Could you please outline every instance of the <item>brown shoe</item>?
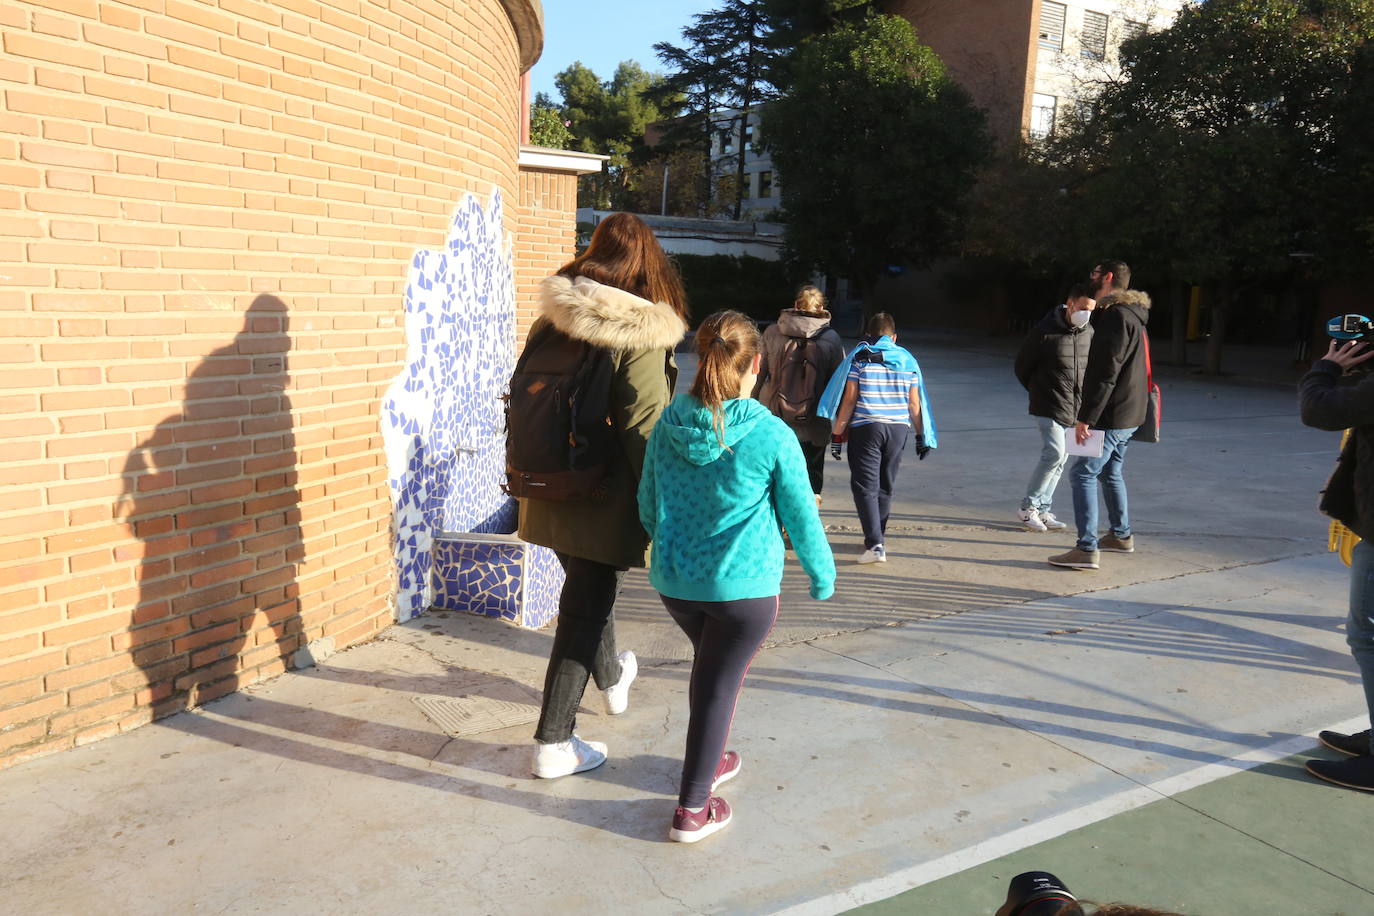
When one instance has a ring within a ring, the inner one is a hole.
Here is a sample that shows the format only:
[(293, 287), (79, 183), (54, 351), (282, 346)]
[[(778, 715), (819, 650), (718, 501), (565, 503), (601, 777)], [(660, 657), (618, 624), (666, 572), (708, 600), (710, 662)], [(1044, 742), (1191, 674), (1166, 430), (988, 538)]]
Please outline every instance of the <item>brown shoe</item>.
[(1099, 549), (1106, 551), (1128, 553), (1135, 552), (1133, 536), (1128, 536), (1124, 538), (1119, 538), (1109, 532), (1108, 534), (1099, 539)]
[(1048, 562), (1052, 565), (1067, 568), (1091, 570), (1099, 569), (1099, 555), (1097, 551), (1085, 551), (1075, 547), (1068, 552), (1048, 558)]

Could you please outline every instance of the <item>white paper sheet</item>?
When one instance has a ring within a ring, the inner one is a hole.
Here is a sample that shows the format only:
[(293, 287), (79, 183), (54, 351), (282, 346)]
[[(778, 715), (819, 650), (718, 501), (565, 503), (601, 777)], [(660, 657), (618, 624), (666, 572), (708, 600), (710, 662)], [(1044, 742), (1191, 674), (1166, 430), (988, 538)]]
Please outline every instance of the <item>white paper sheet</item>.
[(1071, 428), (1065, 432), (1066, 446), (1066, 451), (1069, 456), (1101, 457), (1104, 448), (1105, 430), (1090, 430), (1088, 440), (1082, 445), (1078, 444), (1075, 430)]

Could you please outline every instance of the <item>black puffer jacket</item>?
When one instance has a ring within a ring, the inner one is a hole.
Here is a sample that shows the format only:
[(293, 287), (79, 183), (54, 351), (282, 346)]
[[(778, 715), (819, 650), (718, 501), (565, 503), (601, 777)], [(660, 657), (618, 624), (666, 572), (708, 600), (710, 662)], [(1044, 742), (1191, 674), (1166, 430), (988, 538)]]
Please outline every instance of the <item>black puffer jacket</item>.
[(1336, 363), (1323, 359), (1317, 361), (1299, 383), (1299, 401), (1302, 423), (1319, 429), (1335, 431), (1353, 428), (1353, 443), (1347, 446), (1354, 461), (1354, 487), (1356, 518), (1341, 519), (1362, 539), (1374, 540), (1374, 373), (1342, 378), (1342, 368)]
[(1148, 398), (1146, 360), (1143, 342), (1151, 301), (1145, 292), (1126, 290), (1112, 293), (1099, 300), (1093, 319), (1094, 334), (1083, 384), (1083, 395), (1077, 419), (1095, 429), (1131, 429), (1140, 426), (1146, 418)]
[(1071, 426), (1075, 423), (1081, 395), (1081, 388), (1093, 333), (1092, 325), (1076, 328), (1067, 323), (1063, 305), (1051, 310), (1028, 334), (1016, 358), (1015, 375), (1029, 393), (1029, 411), (1031, 415), (1049, 418), (1063, 426)]

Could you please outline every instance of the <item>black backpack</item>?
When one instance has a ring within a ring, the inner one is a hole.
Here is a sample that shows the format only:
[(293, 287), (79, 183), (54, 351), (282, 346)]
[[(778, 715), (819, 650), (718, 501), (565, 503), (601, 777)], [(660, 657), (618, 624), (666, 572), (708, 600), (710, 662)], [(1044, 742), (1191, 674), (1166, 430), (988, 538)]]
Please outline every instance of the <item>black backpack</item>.
[(532, 332), (514, 370), (506, 399), (507, 481), (503, 488), (511, 496), (560, 501), (604, 498), (604, 481), (616, 453), (616, 430), (610, 414), (610, 390), (614, 367), (611, 351), (570, 337), (546, 322)]
[(799, 422), (811, 419), (815, 411), (821, 384), (826, 380), (822, 380), (818, 363), (819, 347), (814, 340), (802, 338), (789, 338), (784, 347), (781, 366), (778, 371), (776, 394), (770, 408), (775, 415), (787, 422)]

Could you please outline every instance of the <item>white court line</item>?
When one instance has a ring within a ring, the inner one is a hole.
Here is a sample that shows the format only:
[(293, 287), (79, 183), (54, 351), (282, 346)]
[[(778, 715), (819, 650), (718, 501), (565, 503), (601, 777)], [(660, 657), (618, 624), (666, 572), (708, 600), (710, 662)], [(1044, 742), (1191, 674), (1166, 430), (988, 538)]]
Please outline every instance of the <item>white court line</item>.
[[(879, 901), (1065, 834), (1074, 830), (1237, 773), (1296, 754), (1317, 744), (1315, 737), (1295, 736), (1269, 746), (1253, 750), (1227, 760), (1206, 764), (1183, 773), (1118, 793), (1114, 795), (900, 871), (856, 885), (850, 889), (776, 911), (783, 916), (831, 916), (861, 905)], [(1364, 730), (1368, 717), (1359, 716), (1331, 726), (1329, 730), (1349, 733)]]

